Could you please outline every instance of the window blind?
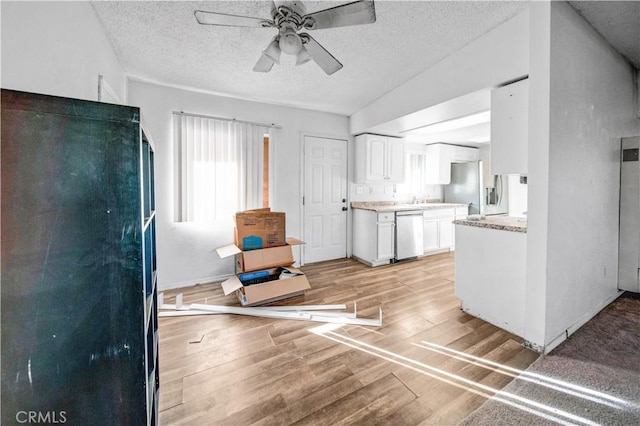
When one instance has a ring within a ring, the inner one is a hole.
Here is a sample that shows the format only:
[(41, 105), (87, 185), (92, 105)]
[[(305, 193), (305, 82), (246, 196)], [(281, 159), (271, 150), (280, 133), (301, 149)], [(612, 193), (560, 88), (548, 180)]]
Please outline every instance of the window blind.
[(194, 221), (214, 221), (223, 218), (230, 218), (235, 212), (262, 206), (262, 189), (263, 141), (265, 134), (271, 138), (271, 127), (232, 120), (225, 120), (181, 113), (173, 113), (175, 153), (175, 220), (179, 222)]

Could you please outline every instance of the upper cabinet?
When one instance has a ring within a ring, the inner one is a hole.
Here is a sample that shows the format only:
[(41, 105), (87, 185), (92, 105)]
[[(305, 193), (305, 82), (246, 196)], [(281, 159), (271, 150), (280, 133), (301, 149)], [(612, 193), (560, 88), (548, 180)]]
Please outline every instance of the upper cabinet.
[(441, 143), (430, 144), (425, 146), (425, 184), (449, 184), (451, 180), (451, 163), (474, 161), (479, 160), (479, 150), (476, 148), (452, 145)]
[(404, 181), (405, 159), (405, 148), (404, 141), (399, 138), (369, 134), (362, 134), (355, 137), (355, 176), (356, 182), (362, 183), (367, 182), (379, 182), (400, 183)]
[(528, 107), (529, 89), (528, 78), (496, 89), (492, 92), (491, 101), (491, 173), (495, 175), (500, 174), (516, 174), (527, 175), (528, 151)]

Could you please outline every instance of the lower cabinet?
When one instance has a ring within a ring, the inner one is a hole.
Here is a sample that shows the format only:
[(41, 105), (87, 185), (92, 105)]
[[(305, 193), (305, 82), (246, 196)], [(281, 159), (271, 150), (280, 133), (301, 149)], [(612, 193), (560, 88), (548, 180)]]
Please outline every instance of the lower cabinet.
[[(382, 213), (369, 210), (353, 208), (353, 257), (371, 266), (378, 266), (389, 263), (395, 256), (396, 237), (395, 220), (395, 212), (386, 212)], [(455, 250), (455, 227), (453, 223), (455, 219), (467, 218), (468, 207), (452, 207), (423, 210), (423, 254), (426, 255)]]
[(423, 248), (425, 253), (431, 252), (439, 249), (439, 219), (435, 218), (423, 217)]
[(454, 208), (438, 209), (425, 210), (423, 213), (423, 238), (424, 254), (430, 254), (443, 251), (454, 250), (455, 246), (455, 227), (452, 222), (456, 219), (465, 218), (468, 213), (468, 207), (458, 207)]
[(454, 217), (447, 217), (439, 219), (440, 237), (440, 247), (445, 248), (454, 249), (454, 228), (453, 223)]
[(395, 212), (379, 213), (374, 211), (358, 209), (353, 209), (353, 256), (357, 258), (361, 261), (372, 266), (377, 266), (390, 263), (390, 260), (395, 257)]
[(384, 216), (388, 216), (389, 215), (382, 215), (378, 214), (378, 217), (383, 216), (382, 221), (378, 221), (376, 230), (377, 236), (377, 260), (388, 260), (395, 257), (395, 220), (390, 221), (386, 220)]
[[(469, 208), (470, 207), (467, 206), (463, 207), (456, 207), (454, 210), (454, 220), (465, 219), (466, 219), (469, 213)], [(452, 222), (451, 227), (451, 233), (452, 237), (451, 244), (451, 250), (455, 250), (455, 233), (456, 227)]]

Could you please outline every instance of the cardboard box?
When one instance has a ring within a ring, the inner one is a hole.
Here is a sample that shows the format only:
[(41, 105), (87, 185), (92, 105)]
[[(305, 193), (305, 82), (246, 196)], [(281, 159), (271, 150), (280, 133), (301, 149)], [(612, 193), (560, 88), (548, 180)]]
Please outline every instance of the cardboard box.
[[(234, 292), (243, 306), (255, 306), (304, 294), (304, 291), (310, 288), (309, 282), (301, 271), (290, 266), (294, 263), (292, 246), (305, 243), (292, 237), (286, 239), (286, 245), (278, 247), (244, 251), (234, 244), (221, 247), (215, 250), (222, 259), (233, 255), (235, 259), (236, 275), (223, 282), (222, 287), (226, 296)], [(270, 270), (267, 272), (271, 275), (276, 268), (279, 279), (258, 284), (243, 285), (239, 275), (249, 272)], [(283, 269), (288, 271), (281, 275)]]
[(233, 244), (218, 248), (216, 251), (221, 258), (235, 256), (235, 273), (255, 271), (280, 266), (289, 266), (293, 264), (294, 260), (292, 250), (292, 245), (299, 245), (305, 243), (295, 238), (290, 237), (286, 239), (286, 245), (277, 247), (246, 251), (242, 251), (237, 245)]
[(298, 269), (288, 267), (282, 268), (289, 277), (263, 283), (244, 286), (238, 276), (234, 276), (223, 282), (222, 286), (225, 296), (235, 292), (242, 306), (255, 306), (272, 302), (292, 297), (303, 294), (305, 290), (310, 289), (310, 285), (304, 274)]
[(272, 212), (268, 209), (258, 209), (235, 213), (235, 220), (236, 224), (235, 235), (235, 243), (243, 251), (273, 247), (282, 246), (286, 244), (285, 231), (286, 233), (285, 213), (281, 212)]

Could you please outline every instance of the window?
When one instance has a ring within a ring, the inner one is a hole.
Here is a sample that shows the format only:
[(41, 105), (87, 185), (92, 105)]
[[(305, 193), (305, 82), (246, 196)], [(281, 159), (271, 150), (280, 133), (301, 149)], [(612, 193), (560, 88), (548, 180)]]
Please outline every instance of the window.
[(405, 182), (402, 184), (398, 184), (398, 192), (402, 194), (421, 195), (425, 192), (425, 175), (424, 154), (422, 153), (412, 152), (407, 149), (405, 172)]
[(271, 137), (270, 127), (237, 121), (218, 119), (180, 113), (174, 113), (175, 171), (175, 220), (180, 222), (193, 221), (213, 221), (223, 219), (230, 219), (235, 212), (248, 209), (268, 206), (269, 161), (268, 148)]

